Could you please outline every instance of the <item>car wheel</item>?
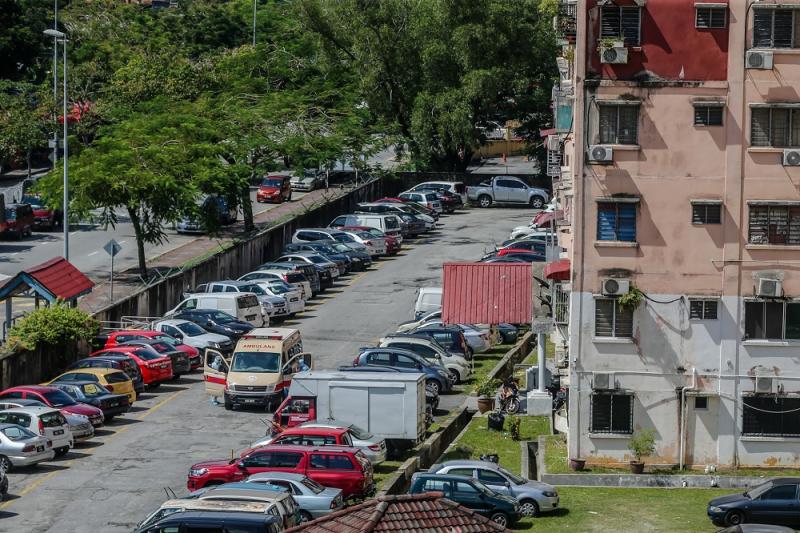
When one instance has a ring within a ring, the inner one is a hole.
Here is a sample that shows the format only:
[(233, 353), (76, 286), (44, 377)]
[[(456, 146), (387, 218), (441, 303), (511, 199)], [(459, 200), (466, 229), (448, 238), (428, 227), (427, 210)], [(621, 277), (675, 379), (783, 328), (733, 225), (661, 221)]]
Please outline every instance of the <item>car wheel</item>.
[(502, 512), (495, 512), (490, 516), (490, 520), (491, 520), (502, 527), (506, 527), (509, 522), (508, 518), (506, 514)]
[(104, 418), (104, 422), (107, 423), (109, 423), (113, 421), (116, 415), (110, 415), (112, 416), (106, 415)]
[(533, 517), (538, 516), (540, 511), (537, 503), (533, 500), (524, 500), (520, 502), (520, 512), (523, 516), (528, 517)]
[(148, 385), (146, 386), (150, 389), (154, 389), (158, 388), (161, 384), (160, 382), (155, 382)]
[(301, 510), (299, 513), (299, 523), (307, 522), (312, 520), (312, 516), (306, 511)]
[(12, 465), (9, 459), (4, 455), (0, 455), (0, 469), (1, 469), (6, 472), (10, 471), (12, 467)]
[(530, 201), (530, 206), (535, 209), (541, 209), (544, 205), (544, 200), (545, 199), (540, 196), (533, 196)]
[(450, 368), (449, 372), (450, 376), (450, 379), (454, 384), (460, 382), (460, 377), (459, 373), (455, 370)]
[(55, 457), (61, 457), (67, 454), (69, 450), (69, 447), (65, 447), (67, 448), (59, 448), (59, 449), (55, 451)]
[(232, 402), (226, 399), (224, 401), (224, 406), (225, 410), (233, 410), (233, 406)]
[(727, 512), (725, 519), (725, 523), (729, 526), (733, 526), (741, 524), (745, 522), (744, 516), (742, 512), (734, 510)]
[(435, 395), (439, 395), (441, 388), (440, 384), (436, 381), (434, 380), (429, 380), (426, 385)]
[(492, 202), (491, 196), (487, 195), (481, 195), (478, 199), (478, 203), (479, 207), (483, 208), (487, 208), (491, 206)]

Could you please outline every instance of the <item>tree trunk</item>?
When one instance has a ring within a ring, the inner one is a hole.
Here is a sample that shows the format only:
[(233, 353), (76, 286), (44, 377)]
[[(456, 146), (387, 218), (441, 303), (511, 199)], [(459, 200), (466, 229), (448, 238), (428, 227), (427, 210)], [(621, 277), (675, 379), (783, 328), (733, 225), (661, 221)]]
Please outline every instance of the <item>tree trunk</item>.
[(244, 184), (240, 190), (240, 200), (243, 215), (245, 232), (250, 232), (255, 229), (252, 204), (250, 196), (249, 184)]
[(147, 278), (147, 270), (144, 245), (139, 217), (136, 208), (126, 207), (134, 229), (137, 248), (138, 265), (141, 276)]

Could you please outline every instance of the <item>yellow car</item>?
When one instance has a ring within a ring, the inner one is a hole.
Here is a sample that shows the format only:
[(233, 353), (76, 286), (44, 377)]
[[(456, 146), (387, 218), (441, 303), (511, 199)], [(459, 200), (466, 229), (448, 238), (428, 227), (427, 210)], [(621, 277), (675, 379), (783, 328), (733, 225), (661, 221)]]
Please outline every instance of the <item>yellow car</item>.
[(127, 395), (131, 404), (136, 400), (136, 393), (132, 382), (128, 376), (120, 370), (108, 368), (82, 368), (63, 373), (44, 385), (48, 385), (57, 382), (70, 383), (68, 382), (85, 381), (97, 383), (113, 393)]

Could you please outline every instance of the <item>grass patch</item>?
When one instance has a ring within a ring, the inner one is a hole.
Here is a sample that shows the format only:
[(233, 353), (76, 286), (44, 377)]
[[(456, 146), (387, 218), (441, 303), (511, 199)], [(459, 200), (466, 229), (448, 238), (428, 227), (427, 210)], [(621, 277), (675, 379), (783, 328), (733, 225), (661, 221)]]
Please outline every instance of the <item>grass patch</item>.
[(512, 531), (583, 532), (597, 532), (622, 531), (634, 533), (660, 531), (664, 532), (705, 533), (717, 531), (705, 514), (707, 502), (714, 497), (737, 492), (733, 490), (711, 489), (607, 488), (603, 487), (558, 487), (561, 508), (558, 512), (544, 514), (534, 519), (523, 519)]
[(513, 346), (509, 344), (497, 345), (483, 354), (474, 354), (473, 358), (474, 366), (473, 373), (469, 379), (464, 383), (464, 391), (469, 394), (474, 391), (475, 385), (481, 382), (496, 365), (497, 363)]
[[(521, 451), (519, 441), (512, 440), (509, 433), (509, 417), (506, 418), (506, 424), (503, 432), (492, 431), (488, 430), (487, 418), (475, 416), (470, 422), (458, 440), (454, 442), (437, 462), (459, 459), (479, 459), (480, 455), (494, 453), (499, 455), (499, 464), (513, 472), (520, 473), (521, 463)], [(535, 440), (540, 435), (550, 433), (549, 422), (546, 417), (521, 416), (520, 440)]]

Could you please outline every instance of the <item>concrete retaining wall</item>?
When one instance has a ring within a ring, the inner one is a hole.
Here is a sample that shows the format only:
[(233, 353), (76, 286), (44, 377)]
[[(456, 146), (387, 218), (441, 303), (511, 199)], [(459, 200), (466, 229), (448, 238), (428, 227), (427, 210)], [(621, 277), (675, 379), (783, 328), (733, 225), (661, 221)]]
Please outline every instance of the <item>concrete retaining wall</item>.
[(536, 335), (529, 331), (522, 338), (515, 347), (508, 351), (491, 371), (486, 375), (490, 378), (502, 380), (512, 374), (514, 370), (514, 365), (524, 360), (536, 344)]

